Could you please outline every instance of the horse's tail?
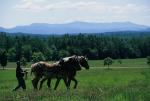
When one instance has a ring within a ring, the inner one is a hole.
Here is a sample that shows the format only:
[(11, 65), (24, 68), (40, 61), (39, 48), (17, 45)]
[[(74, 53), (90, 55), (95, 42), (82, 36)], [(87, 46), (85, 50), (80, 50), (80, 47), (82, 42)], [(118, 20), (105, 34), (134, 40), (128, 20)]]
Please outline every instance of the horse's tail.
[(31, 70), (30, 74), (32, 77), (32, 73), (34, 72), (34, 67), (35, 66), (31, 65)]

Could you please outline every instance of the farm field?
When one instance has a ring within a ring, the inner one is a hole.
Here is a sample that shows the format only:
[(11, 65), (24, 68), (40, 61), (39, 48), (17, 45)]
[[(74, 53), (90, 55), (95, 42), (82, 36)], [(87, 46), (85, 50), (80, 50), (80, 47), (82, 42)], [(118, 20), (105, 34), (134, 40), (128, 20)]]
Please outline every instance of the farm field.
[[(17, 85), (17, 81), (15, 77), (15, 70), (0, 70), (0, 101), (61, 101), (113, 101), (149, 101), (150, 97), (150, 70), (147, 68), (131, 68), (129, 67), (147, 67), (145, 61), (145, 59), (136, 59), (130, 60), (126, 59), (128, 60), (123, 60), (121, 65), (128, 66), (129, 68), (117, 68), (113, 68), (109, 70), (102, 68), (95, 68), (88, 70), (83, 70), (78, 72), (77, 74), (78, 86), (76, 90), (72, 89), (74, 84), (72, 81), (70, 91), (67, 91), (67, 90), (62, 80), (56, 91), (53, 90), (49, 90), (46, 85), (46, 81), (43, 85), (43, 89), (41, 91), (33, 90), (31, 82), (32, 76), (28, 75), (28, 79), (26, 80), (27, 90), (25, 91), (20, 90), (16, 92), (12, 92), (12, 89)], [(89, 61), (89, 63), (91, 67), (92, 66), (103, 67), (102, 62), (102, 60), (93, 60)], [(8, 67), (9, 66), (12, 65), (12, 68), (15, 68), (15, 63), (9, 63)], [(112, 67), (122, 67), (117, 64), (112, 65)], [(55, 80), (52, 80), (52, 89), (54, 86)], [(134, 61), (135, 63), (131, 62)]]
[[(149, 67), (146, 62), (146, 58), (139, 58), (137, 59), (121, 59), (122, 64), (119, 63), (117, 59), (113, 60), (114, 61), (112, 65), (111, 64), (110, 68), (117, 68), (121, 67), (128, 68), (149, 68)], [(92, 69), (93, 67), (100, 68), (107, 68), (107, 66), (104, 67), (103, 62), (105, 61), (101, 60), (88, 60), (89, 64)], [(7, 68), (16, 68), (16, 63), (12, 62), (9, 62), (6, 67)], [(30, 67), (32, 63), (28, 63), (26, 67), (26, 68), (30, 68)], [(50, 63), (53, 63), (55, 61), (50, 61)]]
[[(140, 67), (140, 68), (144, 67), (144, 68), (148, 67), (147, 63), (146, 62), (146, 58), (139, 58), (135, 59), (120, 59), (122, 63), (120, 64), (118, 61), (118, 59), (112, 60), (114, 61), (112, 65), (110, 66), (112, 67), (116, 67), (114, 68), (119, 67), (117, 68), (121, 67), (125, 67), (130, 68), (128, 67), (135, 68), (133, 67), (137, 68)], [(103, 62), (105, 61), (101, 60), (91, 60), (89, 61), (90, 67), (104, 67)]]

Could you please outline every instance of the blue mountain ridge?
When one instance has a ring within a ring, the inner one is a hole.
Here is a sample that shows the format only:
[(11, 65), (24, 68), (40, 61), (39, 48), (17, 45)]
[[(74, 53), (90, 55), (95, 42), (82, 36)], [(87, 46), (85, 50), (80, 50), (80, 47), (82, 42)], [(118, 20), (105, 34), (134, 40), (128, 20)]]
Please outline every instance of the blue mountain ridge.
[(40, 23), (34, 23), (29, 25), (21, 26), (15, 26), (17, 27), (7, 29), (5, 28), (0, 27), (0, 31), (2, 31), (12, 33), (16, 33), (20, 32), (23, 33), (40, 34), (65, 34), (70, 33), (68, 34), (83, 33), (99, 33), (108, 32), (125, 31), (150, 31), (150, 27), (148, 26), (135, 24), (131, 22), (120, 22), (104, 23), (97, 23), (83, 22), (78, 21), (74, 22), (61, 24), (56, 24)]

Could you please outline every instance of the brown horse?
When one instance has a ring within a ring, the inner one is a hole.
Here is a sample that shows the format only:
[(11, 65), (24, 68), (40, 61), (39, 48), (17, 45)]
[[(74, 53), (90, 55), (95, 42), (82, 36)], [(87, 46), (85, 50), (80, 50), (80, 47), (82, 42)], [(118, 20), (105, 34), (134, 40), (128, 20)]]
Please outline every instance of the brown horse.
[[(75, 59), (76, 56), (71, 56), (73, 57), (68, 57), (64, 59), (61, 59), (59, 62), (63, 71), (59, 72), (61, 74), (56, 74), (58, 75), (62, 75), (58, 77), (57, 76), (57, 81), (56, 82), (54, 90), (55, 89), (56, 89), (61, 79), (63, 79), (66, 83), (66, 79), (68, 82), (70, 79), (74, 79), (72, 78), (68, 78), (68, 76), (71, 77), (71, 75), (75, 75), (76, 74), (76, 70), (81, 70), (81, 66), (78, 61), (76, 57)], [(40, 84), (40, 88), (39, 89), (43, 88), (42, 87), (42, 85), (44, 82), (45, 81), (48, 79), (47, 85), (50, 89), (50, 85), (52, 77), (50, 76), (46, 77), (45, 77), (41, 80)], [(66, 87), (67, 85), (67, 89), (69, 89), (69, 85), (67, 81)]]
[[(38, 89), (41, 89), (43, 82), (47, 79), (53, 78), (57, 78), (58, 81), (60, 78), (64, 80), (66, 86), (68, 89), (67, 78), (66, 65), (70, 65), (73, 64), (73, 66), (80, 68), (81, 68), (79, 64), (77, 62), (76, 63), (74, 58), (70, 58), (69, 60), (65, 62), (66, 61), (62, 61), (62, 60), (52, 64), (49, 64), (45, 62), (39, 62), (32, 65), (31, 66), (31, 73), (33, 72), (35, 76), (35, 77), (32, 81), (33, 86), (36, 90), (37, 88), (37, 86), (40, 79), (42, 78), (41, 82), (40, 83), (40, 88)], [(48, 83), (46, 84), (50, 87)], [(56, 84), (57, 86), (57, 83)]]
[[(78, 82), (75, 78), (76, 74), (76, 72), (81, 70), (82, 69), (77, 69), (76, 67), (76, 69), (70, 72), (69, 70), (68, 73), (68, 85), (69, 89), (70, 87), (71, 80), (75, 82), (74, 89), (76, 89)], [(84, 69), (89, 69), (89, 67), (88, 62), (86, 57), (82, 56), (72, 56), (72, 58), (76, 58), (81, 66), (82, 67), (86, 68)], [(69, 68), (69, 67), (68, 66), (68, 68)]]
[(47, 76), (47, 72), (53, 71), (50, 73), (54, 73), (50, 75), (55, 75), (53, 74), (59, 71), (60, 68), (61, 70), (59, 63), (51, 64), (49, 64), (45, 62), (40, 61), (42, 62), (38, 62), (36, 63), (31, 65), (31, 75), (33, 71), (35, 77), (33, 78), (32, 83), (34, 88), (37, 89), (37, 86), (39, 81), (43, 76), (43, 75)]
[[(62, 65), (66, 68), (67, 76), (68, 84), (68, 88), (70, 88), (70, 86), (71, 80), (75, 82), (74, 89), (76, 89), (78, 82), (75, 78), (76, 72), (82, 69), (77, 66), (74, 66), (73, 68), (73, 64), (70, 65), (66, 64), (64, 65)], [(76, 60), (80, 65), (86, 69), (89, 69), (89, 66), (87, 60), (84, 56), (78, 56), (74, 55), (70, 57), (63, 58), (63, 61), (67, 61), (66, 62), (70, 60), (68, 59), (72, 59), (71, 58)], [(56, 90), (59, 83), (61, 79), (60, 77), (59, 79), (57, 79), (55, 86), (54, 90), (55, 89)], [(49, 78), (47, 83), (48, 85), (49, 88), (50, 86), (51, 79)]]

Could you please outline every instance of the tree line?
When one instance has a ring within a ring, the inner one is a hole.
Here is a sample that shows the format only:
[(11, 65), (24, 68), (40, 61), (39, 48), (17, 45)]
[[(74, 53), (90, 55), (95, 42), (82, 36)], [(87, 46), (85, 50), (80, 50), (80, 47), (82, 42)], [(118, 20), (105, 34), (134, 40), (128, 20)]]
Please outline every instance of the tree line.
[(116, 59), (121, 58), (119, 59), (128, 58), (141, 58), (146, 57), (150, 55), (150, 36), (148, 32), (145, 35), (145, 32), (140, 32), (140, 34), (135, 34), (139, 32), (135, 32), (130, 35), (130, 33), (117, 32), (118, 34), (111, 33), (104, 35), (106, 34), (81, 34), (71, 35), (67, 34), (63, 35), (47, 35), (45, 38), (45, 35), (37, 35), (39, 36), (33, 35), (11, 35), (7, 33), (1, 31), (0, 36), (0, 53), (1, 55), (4, 51), (7, 53), (7, 57), (8, 61), (16, 61), (21, 59), (22, 58), (26, 59), (29, 62), (33, 60), (57, 60), (63, 57), (64, 57), (76, 54), (77, 55), (82, 55), (86, 56), (90, 59), (103, 59), (107, 57), (112, 57), (110, 58)]

